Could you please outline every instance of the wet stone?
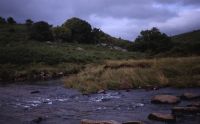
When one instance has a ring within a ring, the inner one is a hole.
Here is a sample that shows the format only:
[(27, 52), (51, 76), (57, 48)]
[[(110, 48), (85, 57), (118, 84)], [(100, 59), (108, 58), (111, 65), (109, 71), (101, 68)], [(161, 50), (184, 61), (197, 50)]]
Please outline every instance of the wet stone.
[(81, 124), (120, 124), (120, 123), (113, 120), (93, 120), (83, 119), (82, 121), (81, 119)]
[(36, 94), (41, 92), (37, 90), (35, 91), (31, 91), (30, 93), (32, 94)]
[(153, 103), (158, 104), (175, 104), (180, 102), (180, 98), (172, 95), (157, 95), (155, 96), (151, 99), (152, 104)]
[(130, 121), (122, 123), (123, 124), (145, 124), (143, 122), (139, 121)]
[(180, 97), (183, 99), (189, 100), (196, 99), (200, 98), (200, 94), (190, 93), (185, 93)]
[(173, 115), (169, 114), (157, 113), (152, 113), (147, 117), (151, 120), (153, 120), (167, 122), (175, 122), (176, 120), (176, 119)]
[(188, 115), (200, 113), (200, 108), (194, 107), (174, 107), (172, 110), (172, 114), (180, 116), (183, 115)]
[(187, 106), (189, 107), (199, 107), (200, 109), (200, 101), (196, 101), (198, 102), (192, 102), (192, 103)]
[(32, 122), (37, 124), (41, 123), (44, 119), (45, 118), (39, 117), (33, 120), (32, 121)]

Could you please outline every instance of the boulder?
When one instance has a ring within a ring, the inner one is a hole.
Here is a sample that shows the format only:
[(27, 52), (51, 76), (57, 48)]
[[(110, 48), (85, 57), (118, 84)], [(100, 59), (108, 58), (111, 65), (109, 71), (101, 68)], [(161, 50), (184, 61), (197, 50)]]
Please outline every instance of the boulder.
[(180, 102), (180, 98), (172, 95), (157, 95), (155, 96), (151, 99), (152, 104), (153, 103), (160, 104), (175, 104)]
[(34, 123), (38, 123), (37, 124), (41, 123), (44, 119), (45, 118), (39, 117), (31, 121)]
[(194, 107), (175, 107), (173, 108), (172, 109), (172, 114), (177, 115), (187, 115), (190, 114), (188, 115), (200, 113), (200, 108)]
[(183, 99), (189, 100), (194, 99), (200, 98), (200, 94), (191, 93), (187, 92), (189, 93), (185, 93), (180, 97)]
[(157, 113), (153, 113), (149, 114), (148, 118), (151, 120), (161, 121), (168, 122), (175, 122), (176, 120), (176, 119), (173, 115), (169, 114)]
[(188, 107), (199, 107), (200, 109), (200, 101), (196, 101), (198, 102), (194, 102), (188, 105)]
[(143, 122), (139, 121), (131, 121), (122, 123), (123, 124), (145, 124)]
[(120, 124), (120, 123), (113, 120), (101, 120), (103, 121), (97, 120), (93, 120), (83, 119), (82, 121), (81, 119), (81, 124)]
[(29, 92), (32, 94), (36, 94), (41, 92), (37, 90)]

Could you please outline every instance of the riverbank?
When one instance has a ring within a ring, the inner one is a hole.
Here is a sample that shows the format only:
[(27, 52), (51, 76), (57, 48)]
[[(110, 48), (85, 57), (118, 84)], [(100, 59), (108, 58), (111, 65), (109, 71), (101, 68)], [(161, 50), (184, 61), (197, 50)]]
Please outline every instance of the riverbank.
[(74, 88), (79, 90), (84, 93), (95, 93), (102, 90), (125, 90), (142, 88), (151, 87), (169, 87), (167, 86), (181, 88), (196, 87), (200, 87), (200, 57), (180, 57), (178, 58), (159, 58), (151, 59), (129, 60), (124, 60), (106, 61), (105, 63), (97, 65), (91, 65), (87, 67), (79, 73), (68, 77), (65, 80), (65, 86), (68, 88)]

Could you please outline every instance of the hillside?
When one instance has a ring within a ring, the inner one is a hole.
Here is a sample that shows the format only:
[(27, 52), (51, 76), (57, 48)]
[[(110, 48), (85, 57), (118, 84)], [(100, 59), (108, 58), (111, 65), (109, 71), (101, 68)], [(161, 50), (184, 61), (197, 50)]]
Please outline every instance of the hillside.
[(173, 41), (178, 42), (200, 42), (200, 30), (196, 30), (194, 31), (185, 33), (177, 35), (176, 35), (172, 37)]

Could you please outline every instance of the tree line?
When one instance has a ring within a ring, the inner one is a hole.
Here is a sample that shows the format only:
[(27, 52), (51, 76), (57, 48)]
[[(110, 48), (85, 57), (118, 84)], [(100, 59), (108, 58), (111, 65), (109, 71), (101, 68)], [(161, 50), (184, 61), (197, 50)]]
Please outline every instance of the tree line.
[[(171, 38), (166, 34), (161, 32), (158, 28), (154, 27), (152, 29), (148, 29), (140, 32), (140, 34), (133, 42), (129, 42), (124, 40), (120, 38), (114, 38), (97, 28), (92, 28), (92, 27), (87, 21), (74, 17), (65, 21), (62, 25), (54, 27), (47, 22), (43, 21), (34, 22), (30, 19), (25, 20), (25, 25), (27, 26), (29, 38), (32, 40), (41, 41), (46, 41), (65, 42), (76, 43), (93, 44), (104, 43), (118, 45), (127, 49), (131, 51), (142, 52), (148, 53), (155, 54), (163, 53), (171, 50), (172, 51), (180, 51), (180, 49), (185, 48), (192, 50), (194, 45), (193, 44), (191, 48), (187, 48), (189, 47), (185, 45), (184, 46), (173, 42)], [(15, 20), (11, 17), (9, 17), (6, 19), (0, 17), (0, 24), (9, 24), (13, 25), (17, 24)], [(199, 49), (194, 52), (199, 52)]]

